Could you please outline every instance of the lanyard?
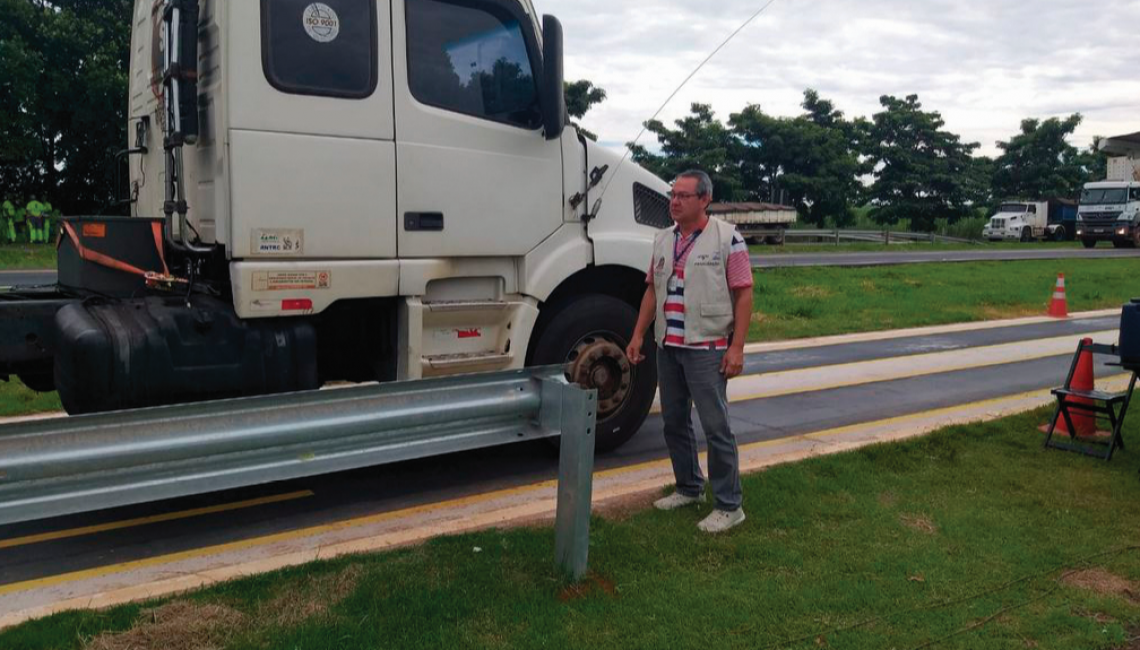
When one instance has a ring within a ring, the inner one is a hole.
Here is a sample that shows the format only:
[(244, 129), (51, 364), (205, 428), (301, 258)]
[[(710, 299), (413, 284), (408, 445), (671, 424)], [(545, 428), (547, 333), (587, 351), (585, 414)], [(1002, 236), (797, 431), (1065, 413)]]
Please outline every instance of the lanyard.
[(702, 232), (701, 230), (697, 230), (691, 237), (686, 245), (685, 245), (678, 254), (677, 246), (680, 238), (680, 232), (675, 230), (674, 249), (674, 259), (673, 264), (675, 269), (676, 268), (680, 260), (692, 247)]

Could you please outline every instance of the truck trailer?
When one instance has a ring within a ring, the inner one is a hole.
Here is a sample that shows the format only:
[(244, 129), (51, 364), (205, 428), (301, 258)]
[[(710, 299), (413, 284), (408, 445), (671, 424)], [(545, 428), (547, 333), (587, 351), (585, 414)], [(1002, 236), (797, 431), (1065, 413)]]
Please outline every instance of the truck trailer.
[(646, 362), (633, 366), (624, 351), (634, 327), (655, 231), (671, 226), (666, 182), (584, 137), (567, 120), (563, 91), (562, 30), (557, 18), (538, 15), (530, 0), (136, 0), (133, 16), (129, 102), (130, 216), (68, 219), (59, 246), (59, 285), (0, 293), (0, 375), (16, 375), (35, 390), (57, 390), (67, 412), (78, 414), (319, 388), (331, 382), (383, 382), (565, 363), (567, 379), (598, 391), (597, 449), (613, 449), (638, 431), (654, 399), (657, 369), (647, 340)]

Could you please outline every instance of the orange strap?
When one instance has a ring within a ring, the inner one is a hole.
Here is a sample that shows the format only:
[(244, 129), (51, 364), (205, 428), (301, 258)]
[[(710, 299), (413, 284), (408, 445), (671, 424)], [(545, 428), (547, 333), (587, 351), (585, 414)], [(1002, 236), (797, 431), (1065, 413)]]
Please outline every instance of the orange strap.
[[(63, 225), (66, 233), (82, 259), (109, 268), (145, 277), (148, 272), (144, 270), (106, 255), (87, 248), (81, 243), (72, 225), (64, 220)], [(162, 235), (161, 224), (154, 222), (152, 228), (158, 249), (159, 256), (162, 261), (164, 272), (168, 272), (162, 249)]]

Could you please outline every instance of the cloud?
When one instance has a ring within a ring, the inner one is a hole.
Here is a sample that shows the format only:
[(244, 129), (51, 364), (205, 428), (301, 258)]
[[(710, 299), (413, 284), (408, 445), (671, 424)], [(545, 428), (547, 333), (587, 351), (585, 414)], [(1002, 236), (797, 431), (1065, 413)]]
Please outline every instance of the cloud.
[[(1140, 3), (1136, 0), (988, 0), (859, 0), (778, 0), (713, 59), (663, 111), (660, 119), (669, 122), (686, 114), (691, 101), (710, 103), (721, 119), (753, 102), (771, 114), (798, 115), (804, 88), (813, 87), (850, 116), (868, 116), (880, 109), (879, 96), (918, 94), (926, 109), (940, 111), (951, 131), (981, 145), (980, 154), (996, 154), (995, 142), (1017, 134), (1022, 118), (1063, 116), (1079, 111), (1085, 118), (1071, 144), (1086, 147), (1094, 135), (1115, 135), (1140, 130), (1140, 50), (1131, 31), (1140, 21)], [(565, 25), (567, 79), (587, 78), (606, 89), (609, 99), (586, 116), (584, 124), (606, 141), (628, 142), (687, 74), (764, 1), (622, 0), (539, 0), (538, 11), (557, 15)]]

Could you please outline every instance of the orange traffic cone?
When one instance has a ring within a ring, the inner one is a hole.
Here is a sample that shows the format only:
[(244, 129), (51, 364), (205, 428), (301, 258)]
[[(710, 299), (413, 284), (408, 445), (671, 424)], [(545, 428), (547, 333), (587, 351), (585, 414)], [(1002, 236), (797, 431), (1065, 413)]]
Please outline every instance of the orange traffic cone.
[(1058, 274), (1058, 278), (1056, 284), (1048, 310), (1048, 316), (1058, 318), (1067, 318), (1068, 314), (1065, 290), (1064, 274)]
[[(1095, 387), (1092, 353), (1086, 349), (1081, 352), (1070, 386), (1071, 389), (1081, 391), (1092, 391)], [(1077, 436), (1091, 436), (1097, 433), (1096, 422), (1094, 414), (1078, 410), (1071, 410), (1070, 414)], [(1058, 421), (1056, 432), (1072, 434), (1068, 429), (1065, 419), (1062, 415)], [(1079, 404), (1092, 404), (1090, 399), (1073, 397), (1066, 401)], [(1086, 346), (1092, 343), (1092, 339), (1086, 338), (1082, 341)]]
[[(1094, 390), (1095, 384), (1092, 353), (1086, 349), (1081, 352), (1069, 387), (1073, 390), (1088, 392)], [(1085, 437), (1090, 436), (1102, 436), (1111, 435), (1110, 433), (1098, 431), (1095, 415), (1082, 410), (1070, 409), (1070, 415), (1077, 436)], [(1058, 414), (1055, 432), (1074, 436), (1069, 430), (1063, 414)], [(1071, 404), (1091, 404), (1092, 400), (1086, 398), (1070, 397), (1065, 400)], [(1043, 432), (1048, 432), (1049, 422), (1038, 427)], [(1086, 338), (1082, 341), (1086, 345), (1092, 344), (1092, 339)]]

